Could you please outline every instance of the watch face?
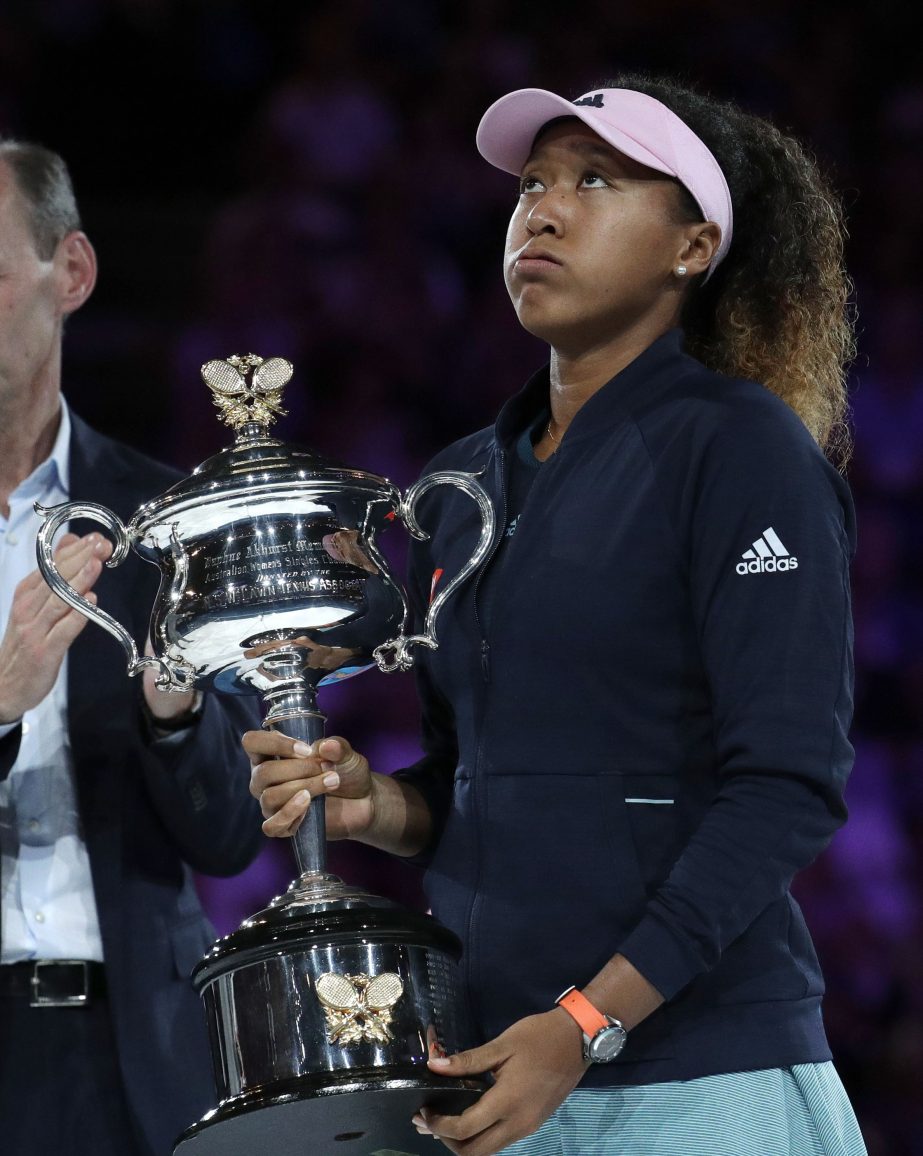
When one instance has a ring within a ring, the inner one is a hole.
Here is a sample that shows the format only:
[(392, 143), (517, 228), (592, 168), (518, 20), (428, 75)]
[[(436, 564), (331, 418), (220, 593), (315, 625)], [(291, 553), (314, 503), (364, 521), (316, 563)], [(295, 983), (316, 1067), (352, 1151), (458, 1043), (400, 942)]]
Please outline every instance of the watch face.
[(627, 1036), (625, 1030), (619, 1026), (611, 1026), (601, 1029), (591, 1040), (587, 1049), (589, 1058), (596, 1063), (607, 1063), (615, 1059), (623, 1049)]

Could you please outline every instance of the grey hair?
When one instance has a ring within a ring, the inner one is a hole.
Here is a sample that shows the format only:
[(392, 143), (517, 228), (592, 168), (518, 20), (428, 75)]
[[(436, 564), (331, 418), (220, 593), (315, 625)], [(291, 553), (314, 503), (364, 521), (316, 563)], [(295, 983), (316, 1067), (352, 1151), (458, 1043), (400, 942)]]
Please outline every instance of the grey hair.
[(18, 188), (27, 206), (30, 226), (39, 256), (45, 261), (52, 257), (60, 241), (69, 233), (81, 229), (81, 221), (69, 172), (64, 161), (59, 155), (39, 144), (0, 137), (0, 160), (8, 165), (14, 176)]

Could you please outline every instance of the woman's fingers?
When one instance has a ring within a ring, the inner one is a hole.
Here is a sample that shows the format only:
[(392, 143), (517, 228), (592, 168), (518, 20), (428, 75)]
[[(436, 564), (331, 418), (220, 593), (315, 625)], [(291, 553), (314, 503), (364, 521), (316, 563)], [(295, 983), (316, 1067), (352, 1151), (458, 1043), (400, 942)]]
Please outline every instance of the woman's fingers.
[(315, 743), (313, 753), (317, 755), (328, 769), (337, 771), (341, 776), (349, 776), (357, 772), (364, 772), (368, 770), (368, 765), (365, 757), (355, 751), (347, 740), (339, 736), (332, 736)]
[(283, 782), (276, 779), (269, 785), (262, 786), (263, 781), (274, 778), (270, 775), (255, 777), (257, 769), (251, 779), (251, 793), (259, 800), (262, 812), (267, 818), (287, 804), (295, 795), (304, 790), (308, 791), (310, 798), (334, 792), (340, 784), (339, 775), (334, 771), (329, 772), (321, 770), (316, 774), (303, 777), (286, 778)]
[(274, 730), (258, 730), (246, 732), (242, 740), (244, 748), (253, 766), (260, 764), (268, 758), (287, 759), (309, 756), (310, 746)]
[(261, 829), (271, 837), (289, 836), (297, 830), (313, 798), (333, 793), (342, 799), (363, 800), (371, 794), (371, 776), (367, 760), (352, 749), (347, 740), (335, 736), (309, 745), (274, 731), (251, 731), (244, 735), (243, 744), (252, 764), (250, 792), (258, 800), (265, 819)]
[(310, 804), (310, 793), (304, 789), (299, 791), (282, 807), (263, 822), (262, 829), (267, 836), (274, 837), (282, 837), (294, 835), (299, 827)]
[(353, 750), (348, 741), (338, 736), (320, 740), (310, 745), (290, 738), (277, 732), (252, 731), (245, 734), (242, 741), (252, 766), (251, 793), (257, 795), (270, 786), (300, 778), (315, 777), (328, 773), (338, 776), (339, 782), (326, 785), (332, 789), (342, 784), (348, 797), (358, 797), (368, 791), (369, 766), (365, 757)]
[(250, 792), (255, 797), (259, 798), (271, 788), (289, 786), (295, 782), (302, 782), (314, 778), (320, 778), (323, 773), (319, 759), (296, 759), (270, 758), (264, 762), (258, 763), (252, 767), (251, 774)]

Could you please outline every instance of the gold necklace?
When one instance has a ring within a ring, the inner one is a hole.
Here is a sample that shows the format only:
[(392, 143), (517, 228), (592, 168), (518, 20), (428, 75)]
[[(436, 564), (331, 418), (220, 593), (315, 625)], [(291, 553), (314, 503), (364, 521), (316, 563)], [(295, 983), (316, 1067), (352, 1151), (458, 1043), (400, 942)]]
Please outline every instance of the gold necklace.
[(551, 420), (548, 421), (546, 428), (546, 432), (547, 434), (555, 445), (560, 445), (559, 441), (551, 431)]

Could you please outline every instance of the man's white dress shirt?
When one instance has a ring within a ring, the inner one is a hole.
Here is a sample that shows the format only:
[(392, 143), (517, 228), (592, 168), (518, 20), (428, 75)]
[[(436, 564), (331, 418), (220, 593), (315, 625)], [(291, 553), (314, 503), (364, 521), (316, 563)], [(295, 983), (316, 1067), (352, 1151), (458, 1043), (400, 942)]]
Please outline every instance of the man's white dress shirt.
[[(7, 779), (0, 783), (0, 897), (2, 901), (2, 937), (0, 965), (24, 960), (64, 958), (103, 961), (102, 946), (87, 849), (81, 834), (77, 809), (73, 763), (67, 727), (67, 660), (66, 656), (52, 691), (38, 706), (24, 715), (19, 755)], [(36, 500), (47, 506), (69, 501), (69, 453), (71, 422), (63, 400), (60, 427), (51, 453), (11, 495), (9, 519), (0, 518), (0, 639), (5, 633), (16, 585), (37, 568), (35, 542), (42, 521), (32, 508)], [(0, 739), (16, 726), (0, 724)]]

